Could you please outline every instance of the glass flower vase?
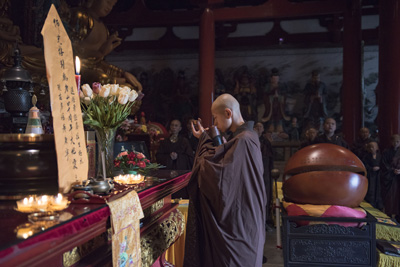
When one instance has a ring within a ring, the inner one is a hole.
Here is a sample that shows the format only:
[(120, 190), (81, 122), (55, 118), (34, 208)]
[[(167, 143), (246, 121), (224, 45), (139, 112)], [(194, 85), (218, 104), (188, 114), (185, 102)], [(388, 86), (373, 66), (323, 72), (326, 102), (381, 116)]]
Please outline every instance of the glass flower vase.
[[(95, 128), (97, 142), (98, 148), (97, 173), (96, 177), (109, 178), (113, 177), (114, 157), (114, 146), (117, 127), (115, 128)], [(107, 175), (104, 177), (104, 172)]]

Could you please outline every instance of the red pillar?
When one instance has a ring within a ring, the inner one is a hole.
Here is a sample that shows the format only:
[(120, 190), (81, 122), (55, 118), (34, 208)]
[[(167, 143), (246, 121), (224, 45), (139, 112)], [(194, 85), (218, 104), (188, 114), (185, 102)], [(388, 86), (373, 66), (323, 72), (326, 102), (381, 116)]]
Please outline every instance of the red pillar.
[(379, 2), (380, 11), (379, 12), (380, 17), (379, 26), (379, 81), (377, 89), (378, 117), (378, 125), (381, 150), (390, 146), (390, 137), (394, 134), (400, 133), (400, 127), (399, 123), (400, 113), (400, 30), (400, 0), (386, 0)]
[(361, 126), (361, 62), (361, 43), (362, 39), (361, 32), (361, 0), (356, 0), (352, 1), (347, 1), (344, 17), (343, 48), (343, 86), (341, 94), (341, 101), (343, 120), (342, 129), (345, 140), (351, 145), (354, 141)]
[(214, 91), (214, 83), (215, 63), (214, 59), (215, 55), (215, 36), (214, 17), (213, 12), (210, 8), (206, 8), (203, 13), (201, 17), (200, 28), (200, 39), (199, 66), (199, 115), (203, 122), (203, 125), (208, 127), (212, 125), (212, 120), (211, 107), (213, 99)]

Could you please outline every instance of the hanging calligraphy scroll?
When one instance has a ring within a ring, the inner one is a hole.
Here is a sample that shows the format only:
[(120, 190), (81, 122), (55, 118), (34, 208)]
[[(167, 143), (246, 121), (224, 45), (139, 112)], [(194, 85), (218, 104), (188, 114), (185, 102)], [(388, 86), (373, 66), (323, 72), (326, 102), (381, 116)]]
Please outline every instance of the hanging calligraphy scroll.
[(61, 20), (53, 4), (50, 9), (41, 33), (44, 40), (44, 47), (47, 76), (49, 83), (50, 98), (52, 111), (54, 132), (58, 166), (59, 186), (62, 192), (66, 193), (70, 190), (72, 182), (87, 180), (88, 164), (80, 101), (75, 81), (74, 74), (73, 54), (72, 49), (71, 42), (64, 28)]

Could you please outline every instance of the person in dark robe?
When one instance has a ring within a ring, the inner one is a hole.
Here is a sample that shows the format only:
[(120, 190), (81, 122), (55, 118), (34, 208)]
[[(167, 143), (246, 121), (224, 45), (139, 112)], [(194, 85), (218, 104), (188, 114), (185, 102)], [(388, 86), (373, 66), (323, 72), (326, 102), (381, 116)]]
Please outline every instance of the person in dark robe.
[(396, 134), (391, 137), (392, 146), (384, 151), (382, 155), (381, 169), (382, 169), (381, 179), (382, 189), (382, 194), (384, 205), (384, 210), (386, 214), (393, 217), (396, 216), (397, 219), (399, 219), (400, 211), (400, 148), (400, 135)]
[(190, 200), (186, 235), (184, 265), (186, 267), (194, 266), (223, 267), (262, 266), (265, 237), (265, 217), (267, 200), (263, 177), (263, 166), (259, 138), (253, 130), (253, 122), (245, 122), (241, 115), (239, 102), (231, 94), (222, 94), (212, 104), (212, 113), (215, 125), (221, 133), (230, 133), (226, 142), (218, 146), (214, 146), (211, 138), (201, 124), (200, 118), (196, 126), (192, 125), (192, 130), (195, 136), (199, 138), (199, 143), (191, 178), (188, 185)]
[(170, 137), (160, 142), (159, 148), (156, 154), (157, 163), (166, 166), (166, 169), (175, 170), (191, 170), (193, 165), (194, 155), (193, 157), (193, 152), (188, 140), (184, 137), (179, 135), (179, 133), (182, 129), (181, 122), (178, 120), (173, 120), (170, 125)]
[(318, 132), (315, 128), (311, 127), (313, 128), (309, 128), (305, 133), (306, 140), (300, 144), (299, 150), (307, 146), (315, 144), (315, 140), (317, 136)]
[(374, 141), (370, 138), (370, 132), (368, 128), (364, 127), (360, 129), (359, 134), (359, 135), (354, 142), (352, 147), (351, 151), (361, 159), (363, 159), (364, 155), (367, 154), (366, 148), (367, 144), (368, 144)]
[(258, 135), (260, 143), (263, 163), (264, 169), (263, 177), (266, 190), (267, 198), (266, 223), (268, 223), (271, 219), (270, 217), (271, 213), (272, 193), (273, 185), (271, 175), (271, 171), (273, 168), (273, 151), (271, 142), (266, 138), (264, 131), (264, 126), (262, 122), (257, 122), (254, 127), (254, 130)]
[(188, 120), (187, 118), (186, 129), (187, 129), (185, 135), (187, 138), (191, 147), (193, 151), (193, 154), (194, 156), (197, 149), (198, 143), (198, 138), (195, 137), (192, 132), (191, 125), (195, 120), (193, 118), (189, 118)]
[(329, 143), (337, 145), (344, 147), (348, 149), (348, 145), (346, 141), (340, 136), (335, 134), (336, 128), (336, 120), (332, 118), (326, 118), (323, 125), (324, 133), (319, 136), (315, 138), (315, 143)]
[(380, 172), (381, 156), (379, 152), (379, 148), (377, 142), (371, 142), (366, 145), (366, 152), (363, 157), (362, 160), (366, 168), (367, 172), (368, 186), (368, 190), (365, 199), (368, 202), (374, 207), (380, 210), (384, 209), (383, 208), (383, 204), (381, 196), (380, 176)]

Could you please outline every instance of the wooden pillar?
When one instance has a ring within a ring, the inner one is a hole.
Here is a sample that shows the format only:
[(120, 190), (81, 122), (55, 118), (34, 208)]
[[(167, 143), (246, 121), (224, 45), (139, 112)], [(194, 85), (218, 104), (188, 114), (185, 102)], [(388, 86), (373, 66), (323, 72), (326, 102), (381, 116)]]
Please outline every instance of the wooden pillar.
[(361, 66), (362, 62), (361, 57), (361, 43), (362, 39), (361, 30), (361, 0), (356, 0), (352, 1), (347, 1), (344, 17), (343, 50), (343, 86), (341, 94), (341, 103), (343, 119), (342, 129), (345, 140), (351, 145), (355, 139), (359, 130), (361, 127), (361, 101), (362, 97), (361, 90)]
[(379, 24), (379, 81), (377, 89), (378, 117), (378, 124), (380, 144), (380, 149), (383, 150), (391, 145), (390, 140), (391, 135), (400, 133), (400, 127), (399, 123), (400, 115), (400, 48), (400, 0), (386, 0), (378, 2), (380, 8), (379, 15), (380, 19)]
[(213, 100), (214, 91), (215, 55), (215, 35), (214, 18), (213, 11), (206, 7), (201, 17), (200, 28), (200, 41), (199, 64), (199, 117), (203, 120), (203, 125), (208, 127), (212, 125), (212, 120), (211, 107)]

